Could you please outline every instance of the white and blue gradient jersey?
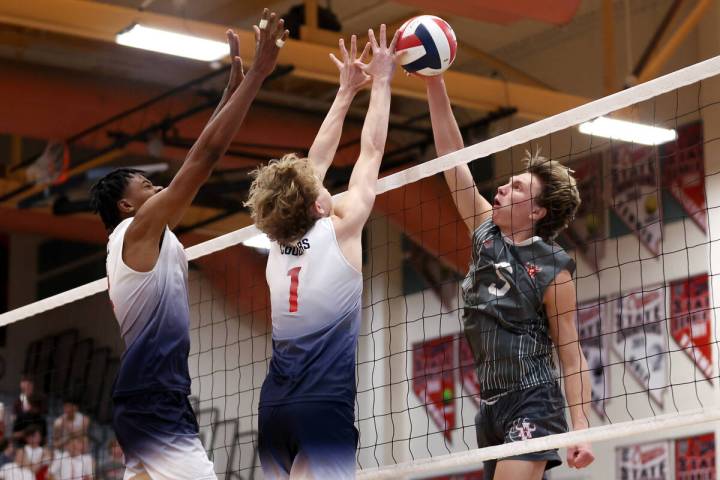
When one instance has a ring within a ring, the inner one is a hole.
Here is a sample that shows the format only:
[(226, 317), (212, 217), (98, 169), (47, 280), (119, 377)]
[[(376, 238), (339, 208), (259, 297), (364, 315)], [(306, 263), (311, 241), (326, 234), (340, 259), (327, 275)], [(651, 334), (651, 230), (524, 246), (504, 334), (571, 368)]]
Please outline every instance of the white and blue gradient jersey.
[(122, 258), (124, 235), (133, 219), (129, 218), (120, 223), (110, 235), (107, 251), (107, 271), (110, 297), (126, 348), (113, 390), (114, 397), (136, 394), (151, 391), (175, 391), (189, 395), (191, 383), (188, 367), (188, 357), (190, 347), (188, 289), (187, 285), (188, 263), (183, 246), (168, 228), (164, 232), (156, 265), (150, 272), (137, 272), (126, 265)]
[(261, 390), (260, 407), (311, 401), (333, 401), (345, 403), (354, 408), (356, 392), (355, 371), (355, 359), (361, 314), (361, 302), (363, 283), (362, 274), (349, 263), (341, 251), (336, 238), (331, 218), (321, 218), (295, 246), (284, 246), (272, 242), (266, 269), (266, 276), (270, 291), (271, 302), (273, 354), (268, 373)]

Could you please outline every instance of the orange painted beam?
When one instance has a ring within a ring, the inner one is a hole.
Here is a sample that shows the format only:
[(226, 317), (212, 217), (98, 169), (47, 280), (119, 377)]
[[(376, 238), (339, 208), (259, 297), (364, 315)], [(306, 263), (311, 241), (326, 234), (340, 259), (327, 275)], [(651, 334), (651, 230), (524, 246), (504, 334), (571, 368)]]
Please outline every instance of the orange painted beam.
[[(164, 91), (155, 86), (107, 77), (85, 75), (74, 71), (3, 62), (0, 66), (0, 89), (3, 93), (3, 107), (0, 113), (0, 133), (44, 139), (64, 139), (101, 121), (151, 98)], [(235, 141), (248, 143), (293, 145), (309, 147), (323, 118), (286, 110), (279, 114), (279, 110), (255, 105), (250, 111)], [(208, 110), (176, 124), (178, 134), (185, 138), (197, 138), (212, 112)], [(130, 118), (147, 125), (161, 121), (169, 112), (168, 103), (149, 108)], [(186, 95), (171, 99), (172, 111), (177, 113), (198, 103), (197, 97)], [(101, 147), (110, 143), (103, 131), (91, 136), (82, 145), (88, 147)], [(338, 164), (353, 164), (357, 157), (357, 149), (349, 148), (340, 152), (336, 160)], [(344, 140), (354, 138), (360, 134), (360, 124), (347, 124), (344, 130)], [(227, 157), (221, 167), (235, 168), (255, 163)], [(186, 153), (184, 149), (167, 149), (172, 158), (183, 159)], [(147, 151), (144, 144), (133, 144), (128, 147), (128, 151), (143, 154)], [(116, 126), (111, 125), (107, 129), (120, 129), (129, 122), (125, 119)]]
[(375, 203), (375, 211), (386, 216), (419, 245), (448, 265), (462, 273), (466, 273), (470, 255), (471, 240), (466, 225), (461, 219), (453, 202), (446, 184), (438, 176), (433, 176), (378, 196)]

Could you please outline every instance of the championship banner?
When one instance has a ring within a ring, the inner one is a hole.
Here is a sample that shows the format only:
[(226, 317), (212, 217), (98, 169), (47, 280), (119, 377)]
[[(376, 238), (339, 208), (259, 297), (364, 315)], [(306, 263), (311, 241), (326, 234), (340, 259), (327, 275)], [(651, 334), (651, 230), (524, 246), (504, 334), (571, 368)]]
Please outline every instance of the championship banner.
[(606, 209), (604, 196), (603, 154), (598, 152), (567, 164), (574, 172), (581, 199), (581, 203), (575, 218), (562, 234), (585, 259), (588, 263), (596, 268), (604, 253), (604, 248), (597, 243), (606, 237)]
[(668, 384), (668, 343), (665, 326), (666, 317), (665, 302), (665, 288), (660, 285), (645, 292), (626, 294), (616, 302), (615, 322), (611, 345), (619, 357), (629, 364), (631, 374), (648, 392), (651, 398), (662, 407), (662, 398)]
[(715, 445), (714, 433), (710, 433), (693, 437), (675, 440), (675, 480), (716, 480)]
[(692, 278), (671, 283), (671, 312), (670, 327), (671, 333), (676, 342), (688, 355), (709, 381), (712, 377), (711, 314), (708, 280), (707, 274), (703, 274)]
[(578, 305), (577, 312), (578, 333), (582, 350), (586, 358), (591, 379), (592, 408), (602, 420), (606, 418), (605, 409), (606, 398), (610, 397), (610, 385), (609, 376), (610, 370), (605, 366), (609, 364), (608, 357), (609, 353), (605, 346), (603, 327), (603, 320), (608, 318), (609, 307), (604, 298), (597, 301), (585, 303)]
[(657, 442), (621, 447), (616, 447), (617, 474), (615, 479), (622, 480), (670, 480), (672, 477), (669, 464), (670, 456), (670, 441)]
[(476, 406), (480, 406), (480, 387), (475, 367), (474, 356), (467, 340), (463, 335), (457, 336), (458, 344), (458, 361), (461, 384), (464, 391), (472, 400)]
[(417, 397), (423, 404), (436, 425), (443, 432), (447, 442), (451, 441), (451, 433), (455, 426), (455, 408), (454, 401), (455, 397), (454, 364), (455, 357), (453, 351), (453, 347), (455, 336), (446, 336), (415, 344), (413, 348), (413, 389)]
[(663, 144), (660, 148), (661, 156), (663, 160), (662, 167), (663, 185), (681, 205), (684, 210), (704, 232), (707, 232), (707, 224), (704, 176), (704, 151), (702, 123), (698, 122), (678, 128), (678, 137), (676, 141)]
[(656, 149), (651, 147), (641, 147), (633, 145), (622, 145), (612, 150), (611, 187), (611, 206), (620, 218), (638, 237), (643, 244), (655, 255), (659, 255), (662, 233), (661, 218), (661, 202), (659, 190), (656, 160)]

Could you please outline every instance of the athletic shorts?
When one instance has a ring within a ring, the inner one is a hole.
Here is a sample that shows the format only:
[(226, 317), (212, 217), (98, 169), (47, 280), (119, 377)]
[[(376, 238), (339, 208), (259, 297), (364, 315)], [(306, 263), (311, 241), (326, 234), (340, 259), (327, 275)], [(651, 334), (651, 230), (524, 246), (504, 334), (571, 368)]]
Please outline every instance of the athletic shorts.
[(113, 399), (113, 428), (125, 455), (126, 467), (124, 480), (136, 478), (159, 480), (197, 480), (216, 479), (214, 469), (199, 439), (196, 417), (186, 395), (179, 392), (146, 392), (140, 395), (117, 397)]
[(259, 428), (258, 445), (259, 455), (265, 479), (286, 479), (290, 478), (343, 480), (355, 478), (358, 432), (354, 425), (354, 408), (337, 402), (304, 402), (275, 406), (264, 406), (259, 409)]
[[(478, 448), (480, 448), (568, 432), (568, 427), (565, 417), (564, 400), (558, 383), (547, 383), (539, 386), (507, 393), (482, 401), (475, 419)], [(557, 450), (547, 450), (500, 459), (508, 460), (547, 461), (546, 470), (563, 464)], [(484, 461), (485, 478), (492, 479), (498, 460)]]

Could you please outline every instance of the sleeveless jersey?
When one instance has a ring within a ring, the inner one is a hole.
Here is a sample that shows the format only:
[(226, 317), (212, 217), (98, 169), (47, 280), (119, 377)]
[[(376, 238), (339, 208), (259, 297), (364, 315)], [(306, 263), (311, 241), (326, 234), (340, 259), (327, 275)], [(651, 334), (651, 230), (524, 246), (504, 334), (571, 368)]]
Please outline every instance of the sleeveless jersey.
[(473, 234), (472, 260), (469, 271), (462, 285), (465, 306), (463, 316), (464, 332), (473, 352), (482, 398), (488, 398), (509, 391), (520, 390), (556, 380), (555, 369), (552, 355), (553, 344), (549, 334), (549, 324), (544, 305), (544, 292), (562, 270), (568, 270), (572, 276), (575, 268), (574, 261), (556, 244), (548, 243), (536, 236), (523, 242), (514, 244), (504, 237), (492, 220), (487, 220)]
[(133, 219), (129, 218), (120, 223), (110, 235), (106, 265), (109, 285), (109, 294), (126, 348), (114, 386), (113, 393), (115, 397), (150, 391), (175, 391), (190, 395), (191, 382), (188, 367), (188, 358), (190, 346), (189, 329), (189, 309), (187, 284), (188, 264), (183, 246), (168, 228), (164, 232), (157, 261), (153, 269), (148, 272), (137, 272), (126, 265), (122, 258), (124, 235)]
[(260, 406), (270, 406), (309, 401), (335, 401), (354, 406), (356, 392), (355, 373), (355, 358), (361, 313), (361, 300), (363, 284), (362, 274), (349, 264), (339, 247), (331, 218), (321, 218), (295, 246), (285, 246), (272, 242), (266, 269), (266, 276), (270, 291), (271, 303), (273, 353), (268, 373), (261, 390)]

